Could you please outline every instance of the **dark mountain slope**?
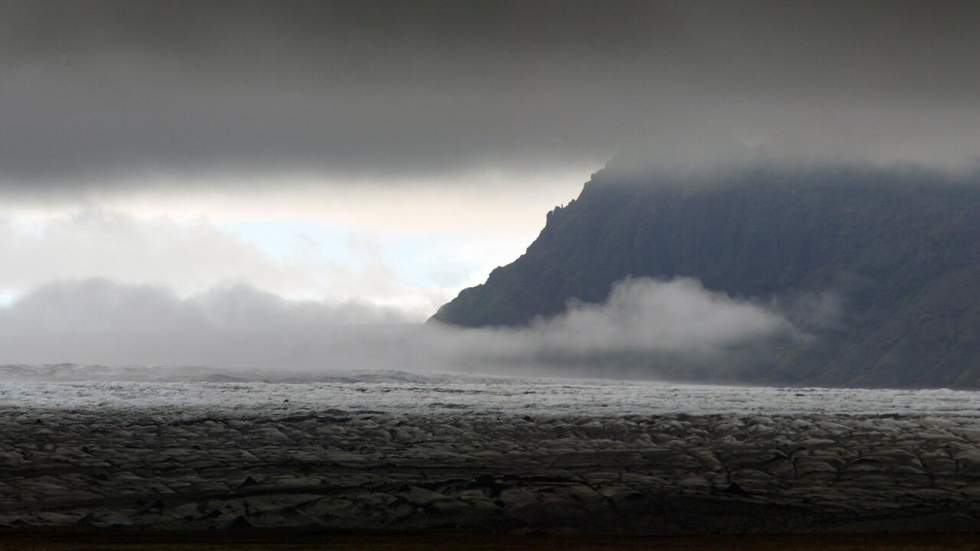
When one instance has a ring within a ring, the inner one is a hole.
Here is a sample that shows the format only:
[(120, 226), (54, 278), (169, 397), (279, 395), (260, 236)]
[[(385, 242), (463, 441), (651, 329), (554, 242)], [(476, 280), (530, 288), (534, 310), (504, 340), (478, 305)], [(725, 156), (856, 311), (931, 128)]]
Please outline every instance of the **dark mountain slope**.
[(677, 181), (663, 176), (627, 177), (607, 169), (595, 175), (575, 201), (548, 214), (546, 227), (524, 255), (510, 265), (494, 270), (485, 284), (464, 290), (435, 314), (434, 320), (463, 326), (522, 325), (537, 317), (559, 314), (571, 298), (595, 303), (605, 299), (613, 283), (627, 276), (697, 277), (708, 289), (785, 305), (821, 293), (838, 297), (842, 306), (840, 318), (829, 321), (798, 310), (793, 321), (820, 337), (804, 350), (787, 351), (770, 365), (758, 366), (747, 377), (755, 382), (785, 382), (877, 386), (980, 386), (980, 183), (925, 170), (886, 170), (836, 167), (802, 171), (744, 170), (722, 177)]

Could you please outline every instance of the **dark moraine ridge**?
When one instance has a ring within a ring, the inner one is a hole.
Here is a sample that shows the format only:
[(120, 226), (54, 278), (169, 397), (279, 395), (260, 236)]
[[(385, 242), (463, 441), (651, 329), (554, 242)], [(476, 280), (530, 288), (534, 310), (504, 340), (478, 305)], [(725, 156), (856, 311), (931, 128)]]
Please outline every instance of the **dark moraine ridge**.
[[(835, 323), (810, 325), (805, 309), (793, 319), (816, 338), (810, 344), (786, 346), (767, 360), (728, 375), (744, 382), (837, 385), (977, 388), (980, 384), (980, 176), (959, 176), (917, 168), (834, 167), (799, 170), (745, 169), (708, 177), (636, 176), (607, 168), (594, 175), (576, 200), (547, 214), (547, 225), (519, 260), (494, 270), (484, 284), (466, 289), (433, 316), (433, 320), (461, 326), (518, 326), (562, 312), (569, 300), (603, 302), (615, 282), (626, 277), (694, 277), (708, 289), (768, 303), (791, 304), (800, 297), (833, 294), (843, 307)], [(672, 375), (651, 364), (651, 375)]]

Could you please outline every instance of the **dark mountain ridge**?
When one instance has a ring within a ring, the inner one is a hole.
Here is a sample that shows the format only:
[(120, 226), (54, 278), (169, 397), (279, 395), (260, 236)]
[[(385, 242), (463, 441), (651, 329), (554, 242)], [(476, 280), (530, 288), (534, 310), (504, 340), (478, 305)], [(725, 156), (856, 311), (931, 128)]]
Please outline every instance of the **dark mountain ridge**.
[[(738, 297), (799, 307), (789, 309), (794, 322), (816, 336), (809, 345), (779, 350), (771, 359), (727, 375), (742, 382), (873, 386), (980, 387), (980, 178), (914, 168), (890, 169), (850, 166), (798, 170), (757, 168), (737, 170), (725, 175), (674, 177), (663, 174), (644, 175), (607, 168), (592, 176), (577, 199), (548, 213), (546, 226), (524, 255), (509, 265), (495, 269), (484, 284), (466, 289), (433, 316), (433, 320), (461, 326), (518, 326), (563, 312), (569, 300), (602, 302), (614, 283), (626, 277), (697, 277), (706, 288)], [(832, 296), (840, 303), (839, 314), (832, 320), (822, 319), (799, 297)], [(651, 374), (678, 375), (660, 366), (650, 365)]]

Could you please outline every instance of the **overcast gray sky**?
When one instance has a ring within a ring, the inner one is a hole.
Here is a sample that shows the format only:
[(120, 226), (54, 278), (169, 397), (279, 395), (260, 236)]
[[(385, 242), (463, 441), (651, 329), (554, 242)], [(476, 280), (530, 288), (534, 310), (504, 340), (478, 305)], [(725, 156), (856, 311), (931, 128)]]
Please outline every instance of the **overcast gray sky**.
[(406, 319), (422, 320), (463, 287), (481, 282), (492, 268), (517, 258), (540, 230), (548, 210), (573, 198), (590, 175), (613, 156), (637, 156), (657, 166), (709, 167), (737, 159), (924, 163), (949, 167), (975, 166), (980, 143), (980, 3), (963, 1), (587, 1), (565, 0), (463, 1), (303, 1), (0, 0), (0, 258), (0, 304), (13, 303), (52, 281), (102, 278), (120, 285), (152, 285), (186, 301), (230, 285), (244, 284), (281, 297), (399, 309)]
[(980, 47), (980, 3), (963, 1), (597, 1), (553, 0), (320, 2), (300, 0), (171, 2), (143, 0), (6, 0), (0, 4), (0, 114), (0, 166), (7, 189), (28, 185), (36, 198), (40, 186), (141, 186), (132, 175), (149, 172), (205, 174), (261, 173), (269, 178), (282, 171), (368, 178), (379, 184), (417, 174), (430, 178), (478, 168), (543, 170), (604, 160), (623, 147), (645, 146), (652, 152), (725, 147), (733, 143), (912, 160), (973, 160), (980, 140), (980, 71), (976, 71)]

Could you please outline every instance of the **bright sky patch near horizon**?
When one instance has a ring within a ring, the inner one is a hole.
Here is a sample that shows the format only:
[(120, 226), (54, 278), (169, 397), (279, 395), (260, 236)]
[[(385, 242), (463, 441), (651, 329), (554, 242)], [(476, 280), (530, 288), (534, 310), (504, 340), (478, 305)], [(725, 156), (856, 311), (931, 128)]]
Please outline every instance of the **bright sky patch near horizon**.
[[(228, 284), (247, 284), (292, 300), (355, 302), (400, 308), (412, 319), (424, 320), (462, 288), (482, 282), (493, 268), (513, 261), (537, 235), (549, 210), (574, 198), (595, 167), (581, 167), (575, 170), (545, 174), (471, 173), (397, 185), (318, 184), (315, 176), (284, 181), (281, 190), (230, 191), (231, 183), (224, 182), (213, 192), (203, 185), (191, 191), (120, 194), (105, 198), (88, 198), (79, 205), (24, 205), (0, 208), (0, 253), (9, 263), (0, 278), (0, 303), (9, 304), (41, 283), (63, 279), (104, 278), (125, 283), (168, 287), (185, 296)], [(481, 192), (506, 178), (519, 178), (536, 183), (503, 196)]]

